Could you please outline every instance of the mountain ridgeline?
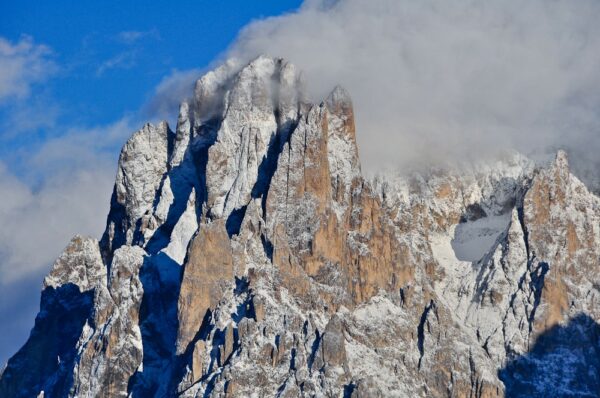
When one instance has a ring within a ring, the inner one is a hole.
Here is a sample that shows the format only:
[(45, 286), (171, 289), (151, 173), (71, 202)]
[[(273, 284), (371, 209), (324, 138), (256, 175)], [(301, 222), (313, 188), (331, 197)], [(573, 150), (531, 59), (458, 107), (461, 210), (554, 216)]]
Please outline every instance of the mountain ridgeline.
[(229, 62), (198, 79), (192, 99), (182, 102), (175, 132), (165, 122), (146, 125), (129, 139), (121, 151), (106, 229), (100, 241), (88, 237), (74, 236), (44, 281), (40, 310), (27, 343), (10, 359), (0, 375), (0, 397), (490, 397), (513, 396), (600, 396), (600, 199), (570, 173), (566, 153), (560, 150), (551, 164), (540, 166), (514, 151), (496, 160), (420, 173), (390, 173), (369, 181), (361, 175), (351, 97), (339, 86), (320, 104), (311, 103), (305, 96), (300, 72), (286, 60), (261, 57), (242, 67)]

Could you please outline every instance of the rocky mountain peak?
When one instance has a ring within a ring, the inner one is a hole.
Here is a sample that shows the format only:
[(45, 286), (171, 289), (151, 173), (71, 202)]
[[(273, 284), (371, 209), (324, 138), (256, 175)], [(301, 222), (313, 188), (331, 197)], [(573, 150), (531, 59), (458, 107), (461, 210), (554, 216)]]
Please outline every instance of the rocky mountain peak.
[(332, 91), (329, 95), (326, 100), (327, 104), (330, 109), (335, 109), (343, 107), (348, 108), (352, 108), (352, 101), (349, 93), (342, 87), (338, 85)]
[(554, 161), (554, 167), (568, 172), (569, 168), (568, 161), (568, 157), (566, 151), (562, 150), (558, 150)]
[(101, 240), (77, 236), (73, 238), (44, 281), (40, 312), (28, 342), (9, 362), (0, 376), (0, 396), (110, 397), (309, 396), (465, 396), (600, 395), (600, 370), (598, 333), (600, 233), (600, 200), (569, 172), (566, 153), (559, 151), (553, 164), (540, 168), (519, 153), (455, 169), (438, 169), (421, 173), (389, 175), (372, 182), (361, 175), (352, 102), (346, 90), (337, 86), (322, 103), (311, 103), (304, 94), (301, 73), (287, 61), (262, 56), (243, 66), (231, 61), (199, 78), (192, 97), (181, 104), (175, 132), (165, 123), (145, 126), (131, 136), (121, 152), (106, 230)]

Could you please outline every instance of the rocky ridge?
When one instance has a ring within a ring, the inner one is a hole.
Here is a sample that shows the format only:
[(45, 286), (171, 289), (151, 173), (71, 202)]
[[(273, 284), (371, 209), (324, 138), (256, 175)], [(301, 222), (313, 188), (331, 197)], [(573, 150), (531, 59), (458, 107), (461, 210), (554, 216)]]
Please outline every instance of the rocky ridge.
[(553, 164), (541, 167), (515, 152), (497, 161), (412, 175), (390, 174), (371, 181), (362, 178), (356, 143), (352, 101), (339, 86), (319, 105), (306, 100), (300, 72), (285, 60), (260, 57), (243, 67), (230, 62), (198, 79), (192, 99), (182, 103), (175, 132), (165, 123), (145, 126), (128, 140), (121, 153), (106, 231), (101, 240), (76, 236), (58, 259), (44, 282), (40, 311), (28, 342), (8, 363), (0, 376), (0, 396), (90, 397), (327, 396), (359, 397), (394, 396), (402, 397), (429, 396), (485, 397), (530, 395), (600, 396), (600, 296), (600, 200), (570, 173), (566, 153), (559, 151)]

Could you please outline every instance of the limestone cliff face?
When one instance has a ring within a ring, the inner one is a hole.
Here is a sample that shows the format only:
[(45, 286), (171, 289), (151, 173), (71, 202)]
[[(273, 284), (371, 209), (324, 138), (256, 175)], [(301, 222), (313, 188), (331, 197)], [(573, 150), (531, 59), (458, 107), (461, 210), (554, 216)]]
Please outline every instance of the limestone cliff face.
[(600, 394), (599, 319), (600, 200), (570, 173), (565, 152), (559, 152), (553, 165), (539, 167), (515, 152), (496, 161), (413, 174), (389, 174), (369, 182), (360, 173), (352, 100), (339, 86), (319, 105), (307, 101), (299, 71), (284, 60), (260, 57), (245, 66), (228, 63), (198, 79), (193, 98), (183, 103), (174, 132), (166, 123), (143, 126), (122, 149), (106, 231), (100, 241), (76, 236), (45, 279), (40, 311), (28, 342), (9, 362), (0, 377), (0, 396), (21, 397), (193, 397), (204, 396), (477, 397)]

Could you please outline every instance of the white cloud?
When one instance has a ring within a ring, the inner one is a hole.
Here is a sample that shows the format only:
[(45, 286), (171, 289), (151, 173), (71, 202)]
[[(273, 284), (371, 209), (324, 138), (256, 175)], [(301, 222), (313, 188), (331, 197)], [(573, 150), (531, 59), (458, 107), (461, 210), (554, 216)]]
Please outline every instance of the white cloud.
[(116, 158), (121, 147), (134, 131), (138, 124), (128, 117), (124, 117), (116, 122), (106, 125), (89, 128), (81, 127), (73, 127), (67, 128), (64, 134), (47, 140), (39, 147), (35, 148), (33, 153), (28, 154), (28, 162), (34, 170), (43, 171), (46, 176), (67, 169), (93, 167), (109, 165), (112, 169), (116, 170)]
[(167, 119), (176, 120), (180, 103), (185, 99), (191, 97), (196, 80), (200, 78), (202, 71), (201, 69), (192, 69), (188, 70), (174, 70), (167, 76), (162, 79), (155, 89), (152, 97), (145, 106), (144, 113), (154, 119)]
[(48, 268), (75, 233), (99, 237), (104, 227), (109, 208), (116, 167), (117, 150), (134, 130), (128, 118), (107, 126), (88, 129), (71, 128), (64, 135), (46, 141), (41, 147), (35, 148), (24, 154), (27, 159), (27, 168), (32, 172), (18, 179), (0, 161), (0, 195), (4, 198), (0, 202), (0, 253), (3, 259), (0, 263), (0, 284), (11, 283)]
[(106, 72), (113, 69), (131, 69), (137, 65), (140, 52), (139, 46), (133, 47), (133, 45), (139, 45), (142, 40), (151, 38), (160, 39), (159, 30), (153, 29), (146, 31), (122, 31), (115, 36), (115, 39), (126, 46), (124, 51), (122, 51), (100, 63), (100, 64), (96, 69), (96, 76), (101, 76)]
[(131, 69), (136, 65), (137, 61), (137, 51), (133, 50), (129, 50), (120, 53), (104, 61), (100, 64), (96, 70), (96, 75), (99, 76), (103, 75), (107, 71), (113, 69)]
[(0, 216), (0, 251), (3, 259), (0, 263), (0, 284), (8, 283), (47, 268), (60, 253), (72, 236), (77, 233), (97, 236), (101, 232), (108, 209), (110, 187), (115, 176), (104, 169), (92, 170), (79, 170), (66, 174), (53, 177), (45, 181), (38, 191), (34, 191), (10, 174), (3, 166), (0, 170), (0, 193), (11, 196), (11, 201), (3, 201)]
[(557, 0), (482, 2), (463, 0), (453, 1), (343, 0), (339, 1), (309, 0), (295, 13), (255, 22), (244, 30), (227, 55), (249, 60), (260, 53), (287, 58), (304, 70), (310, 91), (319, 100), (339, 82), (349, 90), (355, 103), (359, 143), (364, 167), (371, 170), (391, 164), (412, 165), (418, 162), (477, 155), (501, 148), (515, 147), (525, 152), (544, 146), (569, 146), (597, 154), (600, 147), (600, 2), (589, 0), (577, 1)]
[(62, 110), (56, 101), (45, 95), (40, 95), (36, 93), (26, 100), (14, 101), (4, 106), (2, 116), (0, 116), (0, 137), (3, 139), (11, 139), (22, 133), (29, 134), (43, 128), (53, 128)]
[(10, 99), (26, 99), (30, 94), (32, 85), (42, 82), (57, 72), (58, 68), (52, 59), (52, 52), (49, 47), (35, 43), (31, 37), (23, 36), (18, 42), (12, 43), (6, 39), (0, 36), (0, 104)]

